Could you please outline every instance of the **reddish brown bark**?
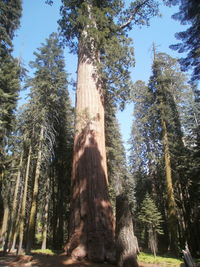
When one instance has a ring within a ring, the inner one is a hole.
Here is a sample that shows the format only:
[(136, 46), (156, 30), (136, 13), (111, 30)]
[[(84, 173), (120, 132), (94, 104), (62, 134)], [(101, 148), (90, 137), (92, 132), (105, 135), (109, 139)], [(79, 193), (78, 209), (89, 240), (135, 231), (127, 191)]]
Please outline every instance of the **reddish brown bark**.
[(109, 201), (107, 185), (107, 172), (105, 146), (104, 121), (104, 107), (102, 90), (95, 64), (95, 59), (88, 55), (85, 49), (80, 46), (79, 54), (78, 73), (77, 90), (76, 109), (77, 113), (76, 124), (76, 130), (74, 144), (74, 152), (72, 176), (72, 189), (71, 210), (69, 230), (69, 240), (65, 248), (68, 253), (77, 258), (83, 258), (87, 256), (90, 260), (97, 261), (111, 260), (113, 257), (114, 231), (114, 224), (111, 205)]

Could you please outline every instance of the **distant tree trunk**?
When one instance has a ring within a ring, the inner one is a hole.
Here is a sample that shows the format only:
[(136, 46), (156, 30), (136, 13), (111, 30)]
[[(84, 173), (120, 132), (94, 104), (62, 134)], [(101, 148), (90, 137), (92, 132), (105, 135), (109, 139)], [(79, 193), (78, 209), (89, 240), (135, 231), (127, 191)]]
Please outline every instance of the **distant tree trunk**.
[(76, 103), (76, 130), (74, 144), (74, 148), (72, 172), (72, 186), (71, 209), (69, 228), (69, 239), (65, 249), (68, 253), (77, 258), (82, 258), (87, 256), (91, 261), (97, 261), (112, 260), (113, 256), (112, 253), (114, 241), (114, 224), (112, 210), (108, 195), (108, 188), (105, 144), (104, 121), (104, 101), (103, 90), (97, 69), (96, 64), (98, 60), (97, 53), (84, 46), (84, 42), (79, 42), (79, 47), (78, 73)]
[(134, 234), (132, 218), (131, 213), (129, 207), (128, 199), (124, 194), (120, 194), (122, 195), (117, 196), (116, 201), (116, 250), (117, 262), (119, 267), (137, 267), (139, 266), (137, 262), (137, 252), (139, 251), (138, 246), (137, 239)]
[(0, 242), (0, 247), (1, 249), (4, 245), (6, 240), (7, 232), (8, 223), (9, 215), (9, 209), (8, 202), (6, 199), (4, 202), (4, 212), (2, 225), (1, 229)]
[(14, 233), (11, 245), (11, 249), (9, 250), (14, 251), (15, 247), (18, 234), (18, 225), (16, 222), (16, 229)]
[(14, 195), (12, 203), (12, 207), (11, 214), (9, 231), (8, 236), (8, 247), (10, 251), (12, 245), (14, 236), (16, 231), (17, 207), (17, 198), (19, 190), (21, 175), (23, 159), (23, 153), (22, 151), (21, 155), (18, 169), (16, 181)]
[(167, 129), (166, 123), (164, 119), (162, 119), (163, 136), (164, 150), (165, 168), (166, 176), (167, 196), (168, 207), (167, 211), (168, 217), (168, 223), (170, 243), (170, 248), (171, 252), (177, 254), (178, 252), (178, 242), (177, 233), (178, 229), (177, 224), (178, 224), (176, 210), (176, 206), (174, 194), (172, 178), (171, 159), (169, 147), (169, 143)]
[(0, 164), (0, 232), (1, 234), (3, 221), (4, 210), (3, 199), (2, 195), (2, 191), (3, 175), (3, 168)]
[(157, 247), (157, 238), (156, 233), (151, 225), (150, 228), (148, 231), (149, 245), (150, 250), (151, 248), (151, 252), (153, 252), (154, 257), (156, 257)]
[[(64, 235), (64, 228), (63, 230), (64, 224), (63, 212), (64, 208), (64, 203), (63, 198), (64, 200), (64, 194), (65, 184), (63, 184), (63, 177), (61, 176), (58, 180), (58, 184), (57, 201), (57, 229), (56, 233), (57, 237), (57, 248), (60, 249), (61, 249), (63, 245)], [(61, 175), (61, 173), (59, 174)], [(66, 184), (66, 181), (65, 182)]]
[(22, 191), (20, 192), (19, 205), (16, 216), (15, 228), (13, 229), (14, 231), (12, 232), (14, 232), (12, 240), (10, 247), (10, 250), (13, 251), (14, 251), (18, 235), (19, 235), (19, 225), (21, 213), (21, 207), (23, 195), (22, 196)]
[[(10, 199), (12, 188), (11, 183), (7, 186), (6, 195), (4, 197), (4, 214), (2, 228), (0, 239), (0, 245), (2, 242), (3, 246), (3, 250), (5, 254), (7, 252), (8, 244), (9, 233), (9, 229), (10, 209), (9, 202), (10, 204)], [(11, 168), (13, 168), (14, 164), (12, 161)]]
[(50, 184), (50, 180), (48, 176), (47, 180), (46, 191), (45, 203), (44, 212), (43, 222), (42, 237), (42, 244), (41, 249), (44, 250), (46, 249), (47, 239), (47, 233), (48, 223), (48, 219), (49, 203), (49, 198)]
[(32, 149), (31, 144), (29, 147), (28, 157), (27, 160), (26, 171), (24, 185), (24, 189), (22, 203), (21, 212), (19, 222), (19, 243), (18, 247), (17, 254), (21, 254), (22, 252), (22, 248), (24, 232), (24, 224), (26, 209), (27, 193), (28, 185), (28, 181), (30, 168), (30, 164)]
[(53, 173), (52, 186), (51, 184), (52, 188), (52, 207), (53, 211), (51, 223), (52, 227), (53, 239), (52, 237), (53, 244), (52, 244), (54, 249), (57, 249), (57, 224), (58, 212), (57, 207), (58, 209), (57, 199), (57, 195), (56, 190), (55, 190), (57, 185), (55, 179), (55, 170), (53, 167)]
[(41, 165), (42, 155), (42, 144), (44, 131), (44, 127), (42, 125), (41, 127), (39, 139), (39, 144), (37, 160), (36, 166), (34, 183), (33, 190), (33, 196), (31, 205), (30, 216), (29, 220), (27, 236), (26, 253), (30, 253), (31, 249), (33, 245), (35, 232), (35, 228), (37, 209), (37, 201), (39, 189), (39, 181)]

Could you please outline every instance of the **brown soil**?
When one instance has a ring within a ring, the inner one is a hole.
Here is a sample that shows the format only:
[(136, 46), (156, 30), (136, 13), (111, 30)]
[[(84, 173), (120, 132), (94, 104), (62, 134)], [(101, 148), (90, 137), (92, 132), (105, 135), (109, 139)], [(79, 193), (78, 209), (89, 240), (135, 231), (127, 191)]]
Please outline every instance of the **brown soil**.
[[(106, 263), (98, 264), (100, 263), (94, 263), (87, 261), (77, 261), (64, 255), (57, 255), (51, 256), (49, 255), (35, 254), (31, 256), (26, 255), (22, 256), (17, 256), (14, 254), (9, 254), (5, 256), (0, 255), (0, 267), (66, 267), (64, 266), (73, 267), (115, 267), (118, 265), (113, 265)], [(168, 265), (162, 264), (154, 264), (140, 263), (139, 266), (142, 267), (165, 267)], [(183, 267), (184, 265), (180, 266)]]
[(71, 267), (113, 267), (117, 265), (106, 264), (108, 263), (96, 264), (98, 263), (92, 263), (88, 261), (77, 261), (64, 255), (56, 255), (52, 256), (48, 255), (41, 255), (41, 254), (29, 256), (17, 256), (12, 254), (8, 254), (8, 255), (0, 257), (0, 266), (3, 267), (62, 267), (66, 266)]

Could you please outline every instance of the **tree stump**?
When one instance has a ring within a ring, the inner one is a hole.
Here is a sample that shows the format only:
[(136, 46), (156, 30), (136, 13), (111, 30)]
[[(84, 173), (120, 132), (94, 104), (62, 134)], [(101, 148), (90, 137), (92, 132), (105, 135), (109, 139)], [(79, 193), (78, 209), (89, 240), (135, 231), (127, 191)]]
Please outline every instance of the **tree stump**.
[(137, 239), (134, 234), (133, 227), (133, 225), (131, 213), (129, 207), (128, 199), (124, 194), (120, 194), (122, 195), (117, 196), (116, 201), (116, 256), (117, 262), (119, 267), (138, 267), (137, 258), (138, 246)]

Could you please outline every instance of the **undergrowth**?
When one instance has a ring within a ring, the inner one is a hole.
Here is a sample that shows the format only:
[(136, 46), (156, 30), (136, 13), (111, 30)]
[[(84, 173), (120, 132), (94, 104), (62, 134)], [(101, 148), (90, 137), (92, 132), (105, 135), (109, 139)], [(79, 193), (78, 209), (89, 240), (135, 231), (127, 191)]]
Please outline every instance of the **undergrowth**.
[(141, 262), (153, 264), (159, 264), (163, 266), (181, 266), (179, 265), (183, 264), (183, 260), (176, 258), (161, 256), (157, 256), (155, 257), (151, 254), (141, 252), (138, 257), (138, 261)]

